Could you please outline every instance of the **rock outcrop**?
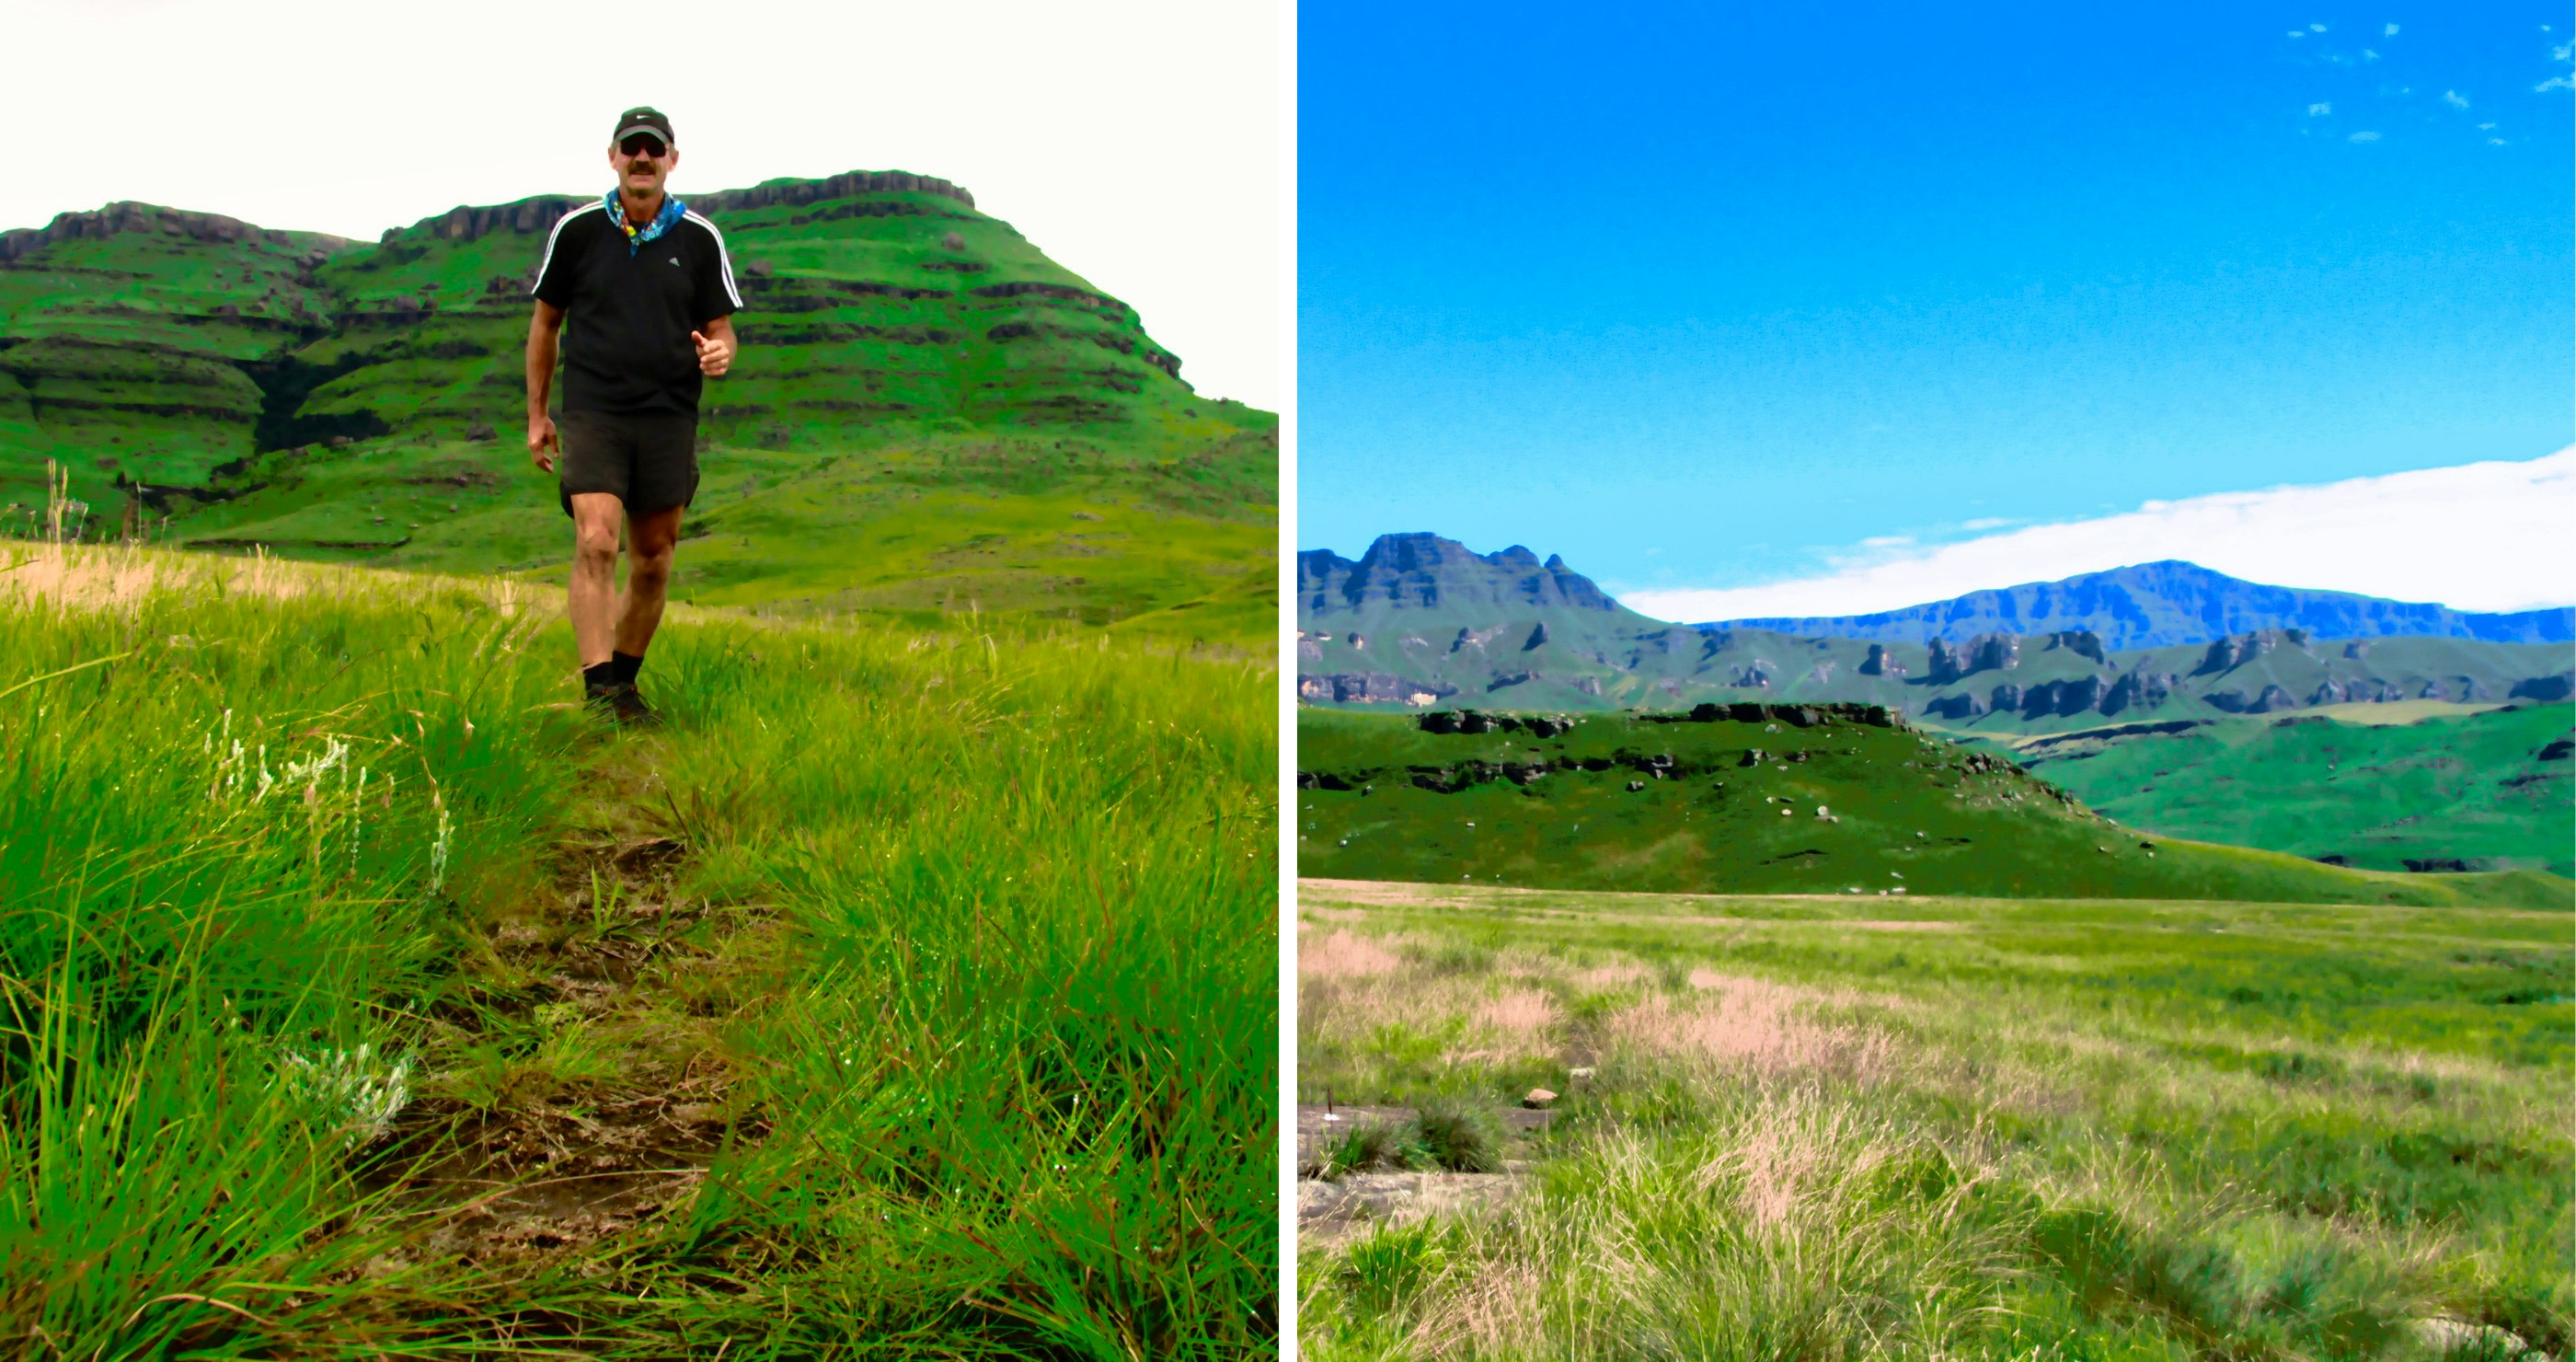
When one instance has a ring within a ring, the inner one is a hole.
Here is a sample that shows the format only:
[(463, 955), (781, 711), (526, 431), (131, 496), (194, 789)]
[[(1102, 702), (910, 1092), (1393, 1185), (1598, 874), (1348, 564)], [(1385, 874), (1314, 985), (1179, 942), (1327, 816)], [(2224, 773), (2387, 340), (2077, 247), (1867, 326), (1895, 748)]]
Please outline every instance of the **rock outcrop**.
[[(970, 209), (975, 206), (970, 192), (946, 180), (898, 171), (857, 171), (816, 179), (777, 180), (745, 189), (711, 191), (703, 194), (678, 193), (693, 210), (709, 215), (779, 205), (802, 206), (868, 194), (919, 193), (951, 199)], [(404, 227), (386, 229), (382, 242), (422, 236), (458, 242), (472, 241), (497, 232), (529, 233), (547, 231), (563, 214), (598, 199), (592, 195), (542, 195), (507, 204), (483, 206), (463, 205)], [(881, 203), (875, 212), (857, 212), (852, 216), (900, 216)]]
[(11, 262), (57, 242), (85, 238), (101, 238), (123, 232), (151, 233), (191, 241), (230, 244), (258, 239), (280, 246), (299, 239), (311, 243), (309, 264), (318, 264), (329, 255), (352, 244), (345, 238), (313, 233), (290, 234), (259, 227), (228, 216), (120, 200), (93, 211), (64, 212), (57, 215), (43, 228), (0, 231), (0, 263)]
[(1384, 703), (1414, 705), (1429, 704), (1458, 692), (1455, 687), (1396, 676), (1389, 673), (1370, 673), (1321, 675), (1301, 673), (1298, 678), (1298, 692), (1301, 699), (1319, 703)]

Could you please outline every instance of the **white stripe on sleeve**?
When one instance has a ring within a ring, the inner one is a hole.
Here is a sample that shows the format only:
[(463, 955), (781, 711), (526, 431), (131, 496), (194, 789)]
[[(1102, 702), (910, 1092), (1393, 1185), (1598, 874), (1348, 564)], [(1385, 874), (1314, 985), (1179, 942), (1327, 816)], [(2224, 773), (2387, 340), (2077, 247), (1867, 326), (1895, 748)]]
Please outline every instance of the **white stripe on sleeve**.
[(538, 271), (530, 289), (531, 297), (542, 286), (558, 241), (566, 226), (585, 212), (605, 211), (605, 200), (587, 204), (563, 215), (551, 229)]
[(728, 254), (721, 233), (711, 221), (691, 209), (684, 213), (684, 218), (705, 228), (715, 240), (722, 284), (734, 308), (739, 311), (744, 305), (736, 285)]

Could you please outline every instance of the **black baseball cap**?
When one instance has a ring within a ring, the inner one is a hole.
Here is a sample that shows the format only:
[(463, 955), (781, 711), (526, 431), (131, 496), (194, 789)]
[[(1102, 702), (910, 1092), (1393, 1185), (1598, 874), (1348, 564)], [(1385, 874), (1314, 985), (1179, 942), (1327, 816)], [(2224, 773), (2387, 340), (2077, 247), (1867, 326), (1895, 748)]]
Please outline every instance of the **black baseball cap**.
[(668, 117), (656, 109), (647, 106), (630, 109), (619, 116), (616, 132), (611, 137), (612, 144), (620, 143), (630, 135), (641, 132), (651, 133), (661, 139), (665, 145), (676, 146), (676, 141)]

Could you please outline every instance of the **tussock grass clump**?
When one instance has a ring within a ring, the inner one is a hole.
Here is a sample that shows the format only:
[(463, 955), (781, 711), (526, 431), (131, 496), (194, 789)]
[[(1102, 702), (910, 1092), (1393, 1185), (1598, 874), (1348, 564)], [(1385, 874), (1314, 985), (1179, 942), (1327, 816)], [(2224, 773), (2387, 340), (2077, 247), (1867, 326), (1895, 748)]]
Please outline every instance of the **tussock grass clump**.
[(1410, 1122), (1412, 1135), (1431, 1165), (1451, 1172), (1494, 1173), (1502, 1171), (1506, 1136), (1498, 1119), (1489, 1111), (1452, 1098), (1428, 1099)]
[(1408, 1356), (1496, 1358), (1635, 1357), (1827, 1357), (1869, 1355), (1932, 1356), (1971, 1340), (2000, 1297), (2011, 1238), (1978, 1208), (1979, 1187), (1936, 1147), (1858, 1112), (1808, 1095), (1741, 1103), (1685, 1135), (1618, 1134), (1546, 1165), (1535, 1186), (1506, 1210), (1471, 1225), (1430, 1221), (1357, 1240), (1309, 1297), (1309, 1348), (1320, 1357), (1363, 1356), (1384, 1349)]
[(1409, 1124), (1364, 1119), (1326, 1137), (1319, 1145), (1314, 1176), (1335, 1182), (1352, 1173), (1415, 1168), (1427, 1165), (1427, 1153), (1411, 1135)]

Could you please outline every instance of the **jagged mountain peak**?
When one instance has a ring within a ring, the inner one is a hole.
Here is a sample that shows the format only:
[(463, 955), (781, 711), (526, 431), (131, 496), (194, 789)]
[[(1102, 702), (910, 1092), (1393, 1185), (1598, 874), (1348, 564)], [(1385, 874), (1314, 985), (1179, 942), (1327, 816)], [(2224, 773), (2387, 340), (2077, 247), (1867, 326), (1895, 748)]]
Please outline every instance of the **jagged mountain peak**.
[(1357, 560), (1345, 559), (1327, 548), (1298, 554), (1300, 611), (1310, 617), (1388, 609), (1441, 611), (1456, 608), (1500, 618), (1532, 617), (1532, 612), (1568, 609), (1643, 620), (1625, 609), (1587, 577), (1568, 568), (1559, 554), (1542, 561), (1528, 546), (1513, 544), (1491, 554), (1478, 554), (1463, 544), (1428, 531), (1380, 535)]

